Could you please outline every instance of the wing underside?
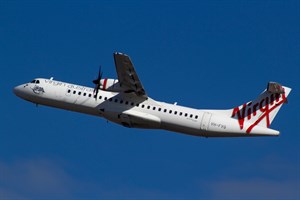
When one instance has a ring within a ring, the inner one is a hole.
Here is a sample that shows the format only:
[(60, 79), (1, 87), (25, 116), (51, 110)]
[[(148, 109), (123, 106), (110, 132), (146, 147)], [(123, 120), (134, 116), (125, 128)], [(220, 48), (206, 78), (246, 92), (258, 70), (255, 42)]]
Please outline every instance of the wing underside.
[(138, 77), (133, 65), (130, 59), (126, 54), (118, 53), (114, 53), (114, 59), (117, 73), (120, 86), (124, 91), (125, 93), (129, 93), (134, 92), (137, 96), (142, 97), (146, 97), (147, 99), (147, 95), (141, 82)]

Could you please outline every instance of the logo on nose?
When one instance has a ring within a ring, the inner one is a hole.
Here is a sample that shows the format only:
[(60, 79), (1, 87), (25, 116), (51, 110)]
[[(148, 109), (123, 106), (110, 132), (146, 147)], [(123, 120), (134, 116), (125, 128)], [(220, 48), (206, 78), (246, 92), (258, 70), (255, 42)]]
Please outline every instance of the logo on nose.
[(41, 94), (45, 93), (44, 89), (43, 88), (38, 86), (33, 86), (35, 87), (31, 88), (34, 93), (37, 94)]

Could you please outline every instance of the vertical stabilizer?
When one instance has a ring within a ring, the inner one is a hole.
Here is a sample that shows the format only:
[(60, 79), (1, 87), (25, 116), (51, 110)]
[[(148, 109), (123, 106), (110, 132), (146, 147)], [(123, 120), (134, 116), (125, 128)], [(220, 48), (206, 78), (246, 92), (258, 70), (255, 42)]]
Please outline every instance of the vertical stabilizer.
[(292, 89), (287, 87), (286, 87), (274, 82), (269, 82), (266, 90), (258, 96), (258, 98), (254, 100), (239, 106), (232, 109), (232, 113), (231, 117), (237, 119), (241, 129), (244, 129), (244, 121), (249, 122), (251, 125), (247, 128), (246, 132), (250, 133), (252, 129), (257, 125), (264, 127), (269, 127), (274, 119), (279, 110), (284, 103), (287, 103), (287, 97)]

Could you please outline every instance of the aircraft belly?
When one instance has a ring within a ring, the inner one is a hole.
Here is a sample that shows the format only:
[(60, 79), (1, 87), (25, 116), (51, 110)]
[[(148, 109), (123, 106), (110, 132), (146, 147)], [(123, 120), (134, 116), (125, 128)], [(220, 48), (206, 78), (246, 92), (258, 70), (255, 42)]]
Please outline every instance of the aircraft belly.
[(162, 118), (161, 129), (172, 131), (180, 133), (198, 136), (202, 136), (202, 134), (199, 127), (200, 127), (200, 121), (198, 120), (187, 118), (181, 119), (169, 117), (165, 117), (167, 118)]

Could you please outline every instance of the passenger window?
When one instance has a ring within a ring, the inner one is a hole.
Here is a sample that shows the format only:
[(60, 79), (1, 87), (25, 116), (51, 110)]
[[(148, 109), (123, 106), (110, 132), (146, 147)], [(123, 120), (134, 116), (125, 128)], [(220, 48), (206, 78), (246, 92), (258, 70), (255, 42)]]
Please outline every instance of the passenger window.
[(36, 84), (39, 84), (41, 82), (38, 80), (37, 79)]
[(181, 111), (179, 115), (182, 116), (183, 113)]
[(150, 106), (147, 106), (147, 109), (150, 109)]
[(189, 114), (185, 113), (185, 117), (189, 116), (187, 115)]
[(146, 105), (142, 105), (142, 108), (146, 107), (144, 106)]
[(155, 108), (157, 107), (153, 107), (153, 110), (157, 109)]
[(107, 100), (107, 97), (105, 97), (104, 100)]
[(76, 94), (76, 91), (74, 89), (73, 94)]
[(177, 115), (177, 111), (175, 111), (174, 114)]
[(81, 92), (78, 92), (78, 95), (81, 95)]
[(121, 105), (123, 102), (123, 100), (121, 100), (120, 103)]
[(192, 116), (194, 115), (190, 114), (190, 118), (194, 117)]
[(118, 99), (115, 99), (115, 103), (119, 102), (118, 101)]
[(134, 103), (132, 101), (131, 106), (134, 106)]
[(198, 119), (198, 115), (197, 116), (196, 114), (195, 119)]
[(128, 101), (126, 101), (125, 104), (128, 105)]
[(112, 98), (109, 98), (110, 103), (112, 100)]
[(172, 111), (172, 110), (170, 110), (169, 112), (171, 115)]
[(167, 109), (164, 109), (164, 112), (167, 112)]
[(70, 89), (66, 92), (70, 93), (72, 91)]
[(136, 104), (137, 107), (139, 107), (139, 104)]
[(84, 93), (83, 96), (86, 96), (86, 93)]

